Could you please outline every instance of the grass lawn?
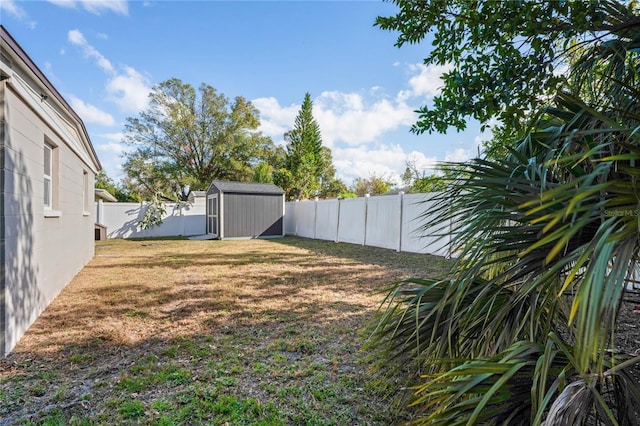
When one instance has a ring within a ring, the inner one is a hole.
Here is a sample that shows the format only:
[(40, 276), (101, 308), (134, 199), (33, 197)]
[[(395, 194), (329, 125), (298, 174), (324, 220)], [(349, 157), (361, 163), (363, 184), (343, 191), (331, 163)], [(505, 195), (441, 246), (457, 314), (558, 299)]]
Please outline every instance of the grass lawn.
[(362, 246), (290, 237), (278, 240), (211, 241), (167, 240), (110, 240), (96, 243), (96, 256), (50, 305), (7, 358), (0, 361), (0, 424), (111, 424), (318, 425), (393, 424), (406, 419), (406, 415), (385, 392), (385, 385), (370, 373), (361, 348), (367, 336), (366, 328), (384, 295), (376, 292), (385, 282), (412, 275), (443, 275), (450, 262), (439, 257), (404, 253)]

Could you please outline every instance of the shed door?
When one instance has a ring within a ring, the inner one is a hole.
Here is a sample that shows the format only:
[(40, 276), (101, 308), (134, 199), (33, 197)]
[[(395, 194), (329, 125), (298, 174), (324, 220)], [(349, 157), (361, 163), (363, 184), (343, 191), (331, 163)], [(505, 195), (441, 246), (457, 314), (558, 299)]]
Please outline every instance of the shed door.
[(218, 237), (218, 194), (214, 194), (207, 197), (207, 234), (211, 234)]

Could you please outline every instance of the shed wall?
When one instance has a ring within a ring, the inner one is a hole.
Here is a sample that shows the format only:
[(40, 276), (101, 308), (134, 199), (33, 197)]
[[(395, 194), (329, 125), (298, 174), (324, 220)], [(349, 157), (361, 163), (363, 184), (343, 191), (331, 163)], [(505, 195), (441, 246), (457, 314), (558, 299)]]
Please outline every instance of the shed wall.
[(283, 235), (283, 196), (279, 194), (255, 194), (233, 193), (224, 193), (221, 205), (222, 210), (221, 214), (223, 227), (222, 238), (271, 237)]

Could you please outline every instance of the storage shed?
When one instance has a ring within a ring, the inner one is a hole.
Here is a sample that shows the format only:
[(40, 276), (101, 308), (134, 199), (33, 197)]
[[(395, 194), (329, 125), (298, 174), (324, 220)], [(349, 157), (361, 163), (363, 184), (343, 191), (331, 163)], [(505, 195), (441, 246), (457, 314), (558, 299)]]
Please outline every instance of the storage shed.
[(284, 210), (284, 190), (273, 184), (221, 181), (213, 181), (207, 191), (206, 200), (206, 224), (207, 234), (218, 239), (265, 238), (284, 237), (284, 226), (283, 222)]

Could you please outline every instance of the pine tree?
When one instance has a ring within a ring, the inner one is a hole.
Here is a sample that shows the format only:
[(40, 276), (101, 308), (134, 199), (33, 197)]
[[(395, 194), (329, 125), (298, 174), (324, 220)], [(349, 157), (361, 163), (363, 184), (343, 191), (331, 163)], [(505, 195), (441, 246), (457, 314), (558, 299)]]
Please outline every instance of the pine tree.
[(312, 114), (313, 104), (309, 93), (307, 92), (299, 112), (295, 120), (294, 128), (284, 135), (287, 142), (285, 167), (290, 174), (290, 179), (285, 188), (288, 199), (300, 199), (315, 196), (321, 188), (321, 177), (325, 169), (325, 154), (324, 156), (320, 129)]

